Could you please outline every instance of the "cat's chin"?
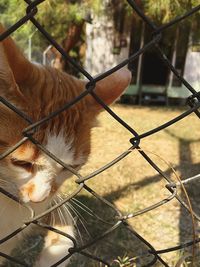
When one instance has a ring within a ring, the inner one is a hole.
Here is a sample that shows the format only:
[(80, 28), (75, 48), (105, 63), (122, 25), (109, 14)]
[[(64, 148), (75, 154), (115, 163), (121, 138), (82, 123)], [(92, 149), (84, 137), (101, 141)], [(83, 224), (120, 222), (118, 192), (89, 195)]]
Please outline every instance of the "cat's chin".
[(22, 202), (26, 204), (31, 203), (40, 203), (44, 202), (48, 197), (49, 199), (50, 194), (48, 193), (49, 194), (39, 195), (39, 196), (36, 194), (26, 195), (21, 198)]
[(33, 200), (35, 201), (31, 200), (30, 200), (26, 202), (24, 202), (25, 204), (28, 203), (32, 203), (39, 204), (44, 202), (48, 199), (50, 198), (48, 197), (45, 198), (41, 200)]
[(48, 199), (48, 201), (53, 197), (53, 193), (51, 192), (49, 193), (48, 191), (48, 194), (45, 194), (41, 196), (40, 194), (40, 196), (34, 195), (29, 195), (21, 198), (21, 201), (26, 204), (28, 204), (33, 203), (37, 205), (38, 204), (46, 202)]

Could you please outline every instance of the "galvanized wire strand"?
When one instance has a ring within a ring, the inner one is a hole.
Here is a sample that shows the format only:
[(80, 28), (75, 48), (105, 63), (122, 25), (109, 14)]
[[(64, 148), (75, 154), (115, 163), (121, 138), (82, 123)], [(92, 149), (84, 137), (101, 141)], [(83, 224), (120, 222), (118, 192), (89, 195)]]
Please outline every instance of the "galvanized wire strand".
[(127, 215), (123, 215), (120, 219), (122, 220), (126, 220), (131, 219), (142, 214), (146, 213), (159, 207), (162, 206), (170, 201), (176, 197), (177, 193), (177, 192), (176, 188), (175, 188), (172, 194), (168, 197), (144, 209), (138, 211), (134, 213), (131, 213)]
[(149, 252), (154, 256), (154, 259), (149, 263), (144, 266), (144, 267), (151, 266), (158, 261), (164, 265), (162, 266), (169, 267), (169, 265), (162, 259), (158, 253), (156, 253), (156, 251), (154, 247), (145, 239), (137, 232), (132, 228), (126, 220), (124, 220), (123, 223), (123, 225), (127, 228), (129, 232), (135, 236), (141, 241), (149, 248), (150, 248)]
[(199, 101), (196, 105), (189, 109), (173, 119), (153, 129), (149, 131), (142, 134), (138, 135), (138, 137), (134, 137), (129, 141), (134, 145), (137, 140), (137, 138), (140, 140), (151, 135), (156, 133), (167, 128), (168, 127), (181, 120), (185, 118), (189, 115), (196, 111), (197, 111), (200, 106), (200, 102)]
[(158, 27), (154, 32), (154, 34), (156, 34), (162, 32), (175, 24), (181, 22), (183, 20), (184, 20), (189, 17), (196, 13), (200, 10), (200, 5), (199, 5), (195, 7), (194, 7), (189, 11), (184, 14), (173, 19), (169, 22), (167, 23), (162, 26)]
[[(172, 181), (171, 180), (159, 167), (143, 150), (140, 149), (138, 150), (139, 152), (150, 165), (171, 185)], [(177, 194), (176, 193), (175, 197), (184, 208), (190, 213), (191, 213), (190, 209), (183, 199)], [(193, 211), (192, 213), (195, 218), (199, 221), (200, 221), (200, 217)], [(172, 194), (173, 190), (171, 187), (171, 186), (166, 185), (166, 187)]]
[(192, 246), (194, 243), (196, 244), (200, 243), (200, 238), (195, 238), (197, 239), (181, 244), (170, 248), (158, 250), (157, 249), (156, 253), (161, 254), (163, 254), (175, 251), (180, 250), (184, 248)]

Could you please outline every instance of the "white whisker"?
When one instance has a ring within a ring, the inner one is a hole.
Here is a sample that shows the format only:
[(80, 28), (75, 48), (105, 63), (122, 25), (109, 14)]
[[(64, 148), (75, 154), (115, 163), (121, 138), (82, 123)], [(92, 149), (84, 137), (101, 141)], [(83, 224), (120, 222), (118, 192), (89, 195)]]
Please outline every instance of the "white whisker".
[[(77, 223), (74, 217), (69, 209), (70, 208), (68, 204), (70, 203), (66, 203), (66, 204), (61, 206), (61, 208), (64, 213), (65, 215), (66, 213), (66, 216), (71, 218), (73, 223), (75, 226), (77, 230), (77, 232), (80, 238), (82, 245), (83, 243), (83, 241), (82, 236)], [(60, 196), (62, 195), (57, 195), (57, 196), (62, 202), (63, 198)], [(77, 217), (79, 216), (73, 211), (75, 210), (72, 210), (76, 216)]]
[(88, 230), (87, 229), (87, 228), (84, 223), (84, 222), (87, 223), (87, 222), (84, 217), (80, 214), (81, 213), (77, 211), (74, 206), (71, 205), (73, 204), (68, 203), (67, 204), (69, 207), (74, 213), (78, 218), (80, 222), (85, 230), (85, 231), (90, 238), (91, 236)]
[[(55, 212), (54, 211), (50, 213), (50, 225), (54, 227), (55, 223)], [(53, 199), (51, 203), (51, 207), (52, 206), (57, 203), (55, 201), (55, 200)]]
[[(60, 220), (60, 223), (62, 226), (66, 224), (65, 223), (63, 220), (62, 213), (60, 209), (61, 208), (57, 208), (56, 212), (57, 212), (59, 220)], [(55, 200), (54, 200), (56, 205), (57, 203), (58, 205), (59, 201)]]
[(81, 202), (78, 200), (74, 198), (69, 201), (71, 202), (82, 210), (84, 211), (89, 215), (96, 218), (96, 216), (95, 216), (93, 211)]
[[(66, 206), (68, 206), (73, 212), (77, 217), (85, 230), (85, 231), (90, 238), (91, 236), (85, 225), (86, 224), (87, 224), (87, 222), (83, 216), (81, 214), (72, 204), (72, 203), (67, 202), (64, 206), (63, 204), (63, 208), (65, 208), (68, 212), (68, 210)], [(59, 199), (62, 200), (64, 199), (60, 196), (62, 195), (58, 195)], [(85, 211), (84, 208), (83, 210)], [(85, 221), (85, 224), (84, 223)]]

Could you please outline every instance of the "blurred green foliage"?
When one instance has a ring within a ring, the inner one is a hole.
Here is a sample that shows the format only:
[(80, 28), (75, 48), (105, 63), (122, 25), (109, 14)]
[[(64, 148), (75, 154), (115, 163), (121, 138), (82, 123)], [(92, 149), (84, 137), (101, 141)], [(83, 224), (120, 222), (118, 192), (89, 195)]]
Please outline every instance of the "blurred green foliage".
[[(38, 6), (38, 12), (35, 17), (54, 38), (60, 43), (66, 38), (68, 28), (73, 23), (79, 24), (83, 20), (87, 21), (90, 20), (91, 14), (98, 15), (105, 11), (101, 0), (46, 0)], [(158, 25), (168, 22), (175, 17), (183, 14), (199, 4), (199, 0), (138, 0), (136, 1), (148, 16)], [(28, 39), (32, 38), (32, 52), (43, 51), (48, 45), (47, 41), (35, 28), (31, 22), (28, 22), (18, 29), (13, 35), (25, 52), (28, 50)], [(16, 0), (0, 0), (1, 22), (7, 27), (13, 24), (26, 14), (26, 9), (27, 5), (24, 1)], [(105, 2), (108, 7), (108, 12), (111, 16), (112, 14), (110, 9), (116, 9), (123, 5), (129, 17), (135, 14), (129, 5), (126, 0), (110, 0)], [(196, 36), (200, 36), (200, 11), (184, 21), (192, 28), (196, 39)]]
[[(55, 38), (60, 44), (66, 36), (67, 30), (71, 23), (79, 24), (82, 20), (86, 20), (90, 17), (90, 13), (99, 14), (101, 11), (101, 0), (80, 0), (76, 1), (70, 0), (46, 0), (38, 6), (38, 12), (35, 17), (44, 27), (51, 35), (54, 39)], [(16, 39), (18, 43), (23, 49), (27, 54), (28, 46), (28, 39), (31, 38), (32, 40), (32, 52), (43, 51), (48, 45), (48, 41), (39, 33), (35, 27), (31, 22), (27, 22), (15, 32), (11, 35)], [(9, 1), (5, 0), (0, 0), (1, 23), (7, 28), (15, 23), (21, 18), (26, 15), (26, 9), (27, 5), (24, 1), (16, 0)]]

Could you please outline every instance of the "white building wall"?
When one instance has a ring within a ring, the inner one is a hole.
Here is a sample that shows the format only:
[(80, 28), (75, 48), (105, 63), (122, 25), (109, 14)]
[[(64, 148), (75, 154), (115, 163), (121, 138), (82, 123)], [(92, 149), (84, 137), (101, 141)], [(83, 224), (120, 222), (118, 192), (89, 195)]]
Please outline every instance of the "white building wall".
[(184, 78), (193, 86), (195, 90), (200, 91), (200, 52), (194, 52), (190, 49), (189, 49), (186, 57), (186, 61), (184, 73)]

